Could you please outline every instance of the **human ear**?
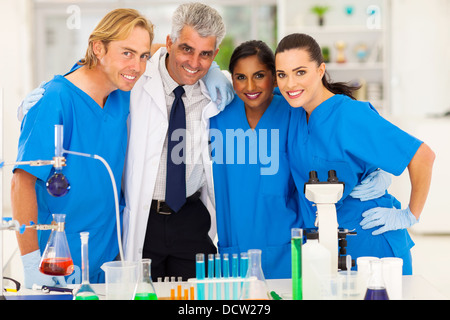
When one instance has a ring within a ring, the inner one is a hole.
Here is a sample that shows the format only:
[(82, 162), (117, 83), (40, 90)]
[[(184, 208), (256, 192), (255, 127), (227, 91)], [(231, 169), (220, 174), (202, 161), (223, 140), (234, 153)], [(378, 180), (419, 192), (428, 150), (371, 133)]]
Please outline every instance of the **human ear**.
[(102, 41), (94, 41), (93, 44), (93, 51), (95, 55), (98, 59), (100, 59), (104, 56), (106, 52), (105, 47)]

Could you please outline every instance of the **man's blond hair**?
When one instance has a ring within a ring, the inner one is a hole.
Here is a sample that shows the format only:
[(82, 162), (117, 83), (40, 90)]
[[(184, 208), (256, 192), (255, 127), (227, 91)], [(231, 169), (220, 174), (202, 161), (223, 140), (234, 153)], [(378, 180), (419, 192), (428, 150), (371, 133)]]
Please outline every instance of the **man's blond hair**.
[(153, 24), (136, 10), (134, 9), (126, 9), (122, 8), (120, 9), (116, 9), (108, 13), (99, 23), (89, 37), (88, 47), (84, 59), (78, 64), (85, 65), (90, 69), (96, 66), (98, 62), (97, 58), (94, 53), (93, 44), (96, 41), (102, 41), (107, 51), (108, 45), (111, 41), (117, 41), (126, 39), (134, 29), (136, 27), (141, 27), (148, 31), (150, 38), (150, 45), (153, 41), (154, 35), (153, 28)]

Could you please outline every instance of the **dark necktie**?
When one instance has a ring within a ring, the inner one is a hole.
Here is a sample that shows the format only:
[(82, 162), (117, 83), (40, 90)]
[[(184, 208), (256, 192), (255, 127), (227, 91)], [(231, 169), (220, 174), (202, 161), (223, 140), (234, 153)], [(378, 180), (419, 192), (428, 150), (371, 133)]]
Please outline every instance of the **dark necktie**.
[[(186, 145), (185, 136), (186, 124), (185, 109), (184, 104), (181, 98), (184, 92), (183, 86), (179, 86), (174, 89), (175, 99), (173, 103), (170, 115), (168, 134), (167, 176), (166, 177), (166, 195), (165, 200), (172, 210), (176, 212), (183, 206), (186, 201), (186, 179), (185, 175)], [(178, 130), (173, 137), (172, 136), (175, 130)]]

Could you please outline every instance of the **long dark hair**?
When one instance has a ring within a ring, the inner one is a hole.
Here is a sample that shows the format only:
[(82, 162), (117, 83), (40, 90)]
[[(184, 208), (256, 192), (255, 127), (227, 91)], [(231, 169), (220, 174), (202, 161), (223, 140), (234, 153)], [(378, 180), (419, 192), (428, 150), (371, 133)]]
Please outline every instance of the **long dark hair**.
[[(284, 51), (292, 49), (301, 49), (305, 50), (309, 53), (311, 61), (315, 61), (319, 67), (323, 62), (324, 62), (320, 46), (318, 44), (315, 39), (308, 35), (300, 33), (294, 33), (284, 37), (279, 43), (275, 52), (275, 55)], [(325, 88), (331, 92), (335, 94), (342, 94), (346, 95), (355, 100), (357, 99), (353, 96), (353, 92), (360, 88), (360, 86), (351, 86), (347, 83), (343, 82), (331, 82), (329, 76), (326, 71), (322, 78), (322, 82)]]
[(242, 43), (234, 50), (230, 59), (229, 66), (229, 70), (232, 75), (236, 64), (240, 59), (245, 58), (251, 56), (257, 56), (260, 62), (263, 64), (275, 75), (275, 57), (273, 51), (269, 48), (267, 44), (262, 41), (258, 40), (251, 40)]

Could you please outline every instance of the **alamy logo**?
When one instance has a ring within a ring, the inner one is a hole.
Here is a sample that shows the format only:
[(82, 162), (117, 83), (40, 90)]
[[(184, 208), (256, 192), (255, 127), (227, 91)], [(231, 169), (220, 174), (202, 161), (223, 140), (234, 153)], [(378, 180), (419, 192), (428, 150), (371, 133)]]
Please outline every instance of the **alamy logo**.
[[(227, 129), (224, 134), (219, 129), (209, 129), (211, 158), (214, 163), (221, 164), (261, 164), (260, 175), (274, 175), (278, 172), (279, 166), (279, 129), (258, 129), (260, 130)], [(189, 130), (181, 129), (176, 129), (169, 138), (178, 143), (173, 149), (170, 155), (174, 164), (192, 164), (194, 160), (202, 158), (186, 154), (186, 149), (190, 150), (190, 143), (195, 140)], [(194, 150), (194, 152), (199, 152), (199, 150)]]

